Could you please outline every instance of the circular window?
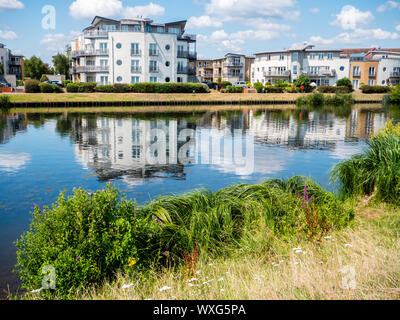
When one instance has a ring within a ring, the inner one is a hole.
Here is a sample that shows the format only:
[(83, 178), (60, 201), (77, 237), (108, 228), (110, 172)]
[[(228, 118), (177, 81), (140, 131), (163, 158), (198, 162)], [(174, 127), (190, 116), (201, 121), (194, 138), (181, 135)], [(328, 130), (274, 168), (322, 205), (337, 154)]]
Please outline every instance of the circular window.
[(164, 64), (168, 67), (170, 66), (170, 62), (168, 61)]
[(386, 67), (384, 67), (383, 70), (383, 72), (386, 72)]
[(122, 77), (120, 76), (118, 77), (117, 78), (117, 82), (121, 82), (122, 81)]
[(165, 48), (167, 51), (170, 50), (170, 45), (166, 45)]
[(382, 83), (383, 86), (385, 84), (385, 80), (383, 80)]
[(343, 67), (342, 65), (340, 68), (340, 71), (344, 71), (345, 69), (344, 65)]
[(117, 49), (121, 49), (122, 48), (122, 44), (121, 43), (117, 43), (116, 45)]
[(170, 78), (168, 76), (165, 80), (165, 82), (168, 82), (166, 83), (170, 82)]
[(116, 61), (117, 65), (121, 66), (122, 64), (122, 60), (117, 60), (117, 63)]

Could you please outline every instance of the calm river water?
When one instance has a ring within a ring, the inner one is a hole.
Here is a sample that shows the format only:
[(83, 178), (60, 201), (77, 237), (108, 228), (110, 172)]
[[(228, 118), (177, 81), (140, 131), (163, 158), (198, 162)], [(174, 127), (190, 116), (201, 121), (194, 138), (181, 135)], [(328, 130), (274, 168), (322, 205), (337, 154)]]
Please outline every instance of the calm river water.
[(76, 113), (44, 114), (25, 113), (0, 116), (0, 295), (4, 297), (8, 284), (13, 291), (18, 287), (18, 278), (12, 271), (16, 261), (14, 242), (29, 227), (31, 210), (34, 205), (43, 206), (52, 204), (63, 189), (70, 193), (74, 187), (81, 187), (91, 191), (102, 189), (110, 180), (130, 197), (144, 203), (160, 195), (185, 192), (196, 188), (205, 187), (214, 191), (234, 183), (259, 183), (268, 178), (278, 178), (302, 175), (312, 177), (325, 187), (332, 189), (329, 183), (329, 171), (335, 164), (360, 152), (365, 145), (366, 139), (374, 132), (384, 126), (390, 115), (381, 111), (354, 111), (338, 115), (320, 112), (272, 111), (260, 109), (242, 111), (166, 114), (80, 114)]

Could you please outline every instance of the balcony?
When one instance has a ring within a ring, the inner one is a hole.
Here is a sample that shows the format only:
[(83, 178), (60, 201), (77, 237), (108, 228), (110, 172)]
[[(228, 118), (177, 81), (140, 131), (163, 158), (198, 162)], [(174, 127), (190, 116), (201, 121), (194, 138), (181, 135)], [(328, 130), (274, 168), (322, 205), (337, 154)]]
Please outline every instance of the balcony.
[(188, 67), (184, 67), (182, 68), (178, 68), (177, 70), (177, 74), (196, 75), (196, 72), (194, 68)]
[(196, 60), (197, 58), (197, 52), (182, 51), (178, 51), (177, 56), (177, 58), (182, 58), (192, 60)]
[(223, 62), (223, 67), (240, 67), (240, 68), (244, 66), (244, 64), (239, 62), (240, 63), (236, 62), (225, 62), (224, 64)]
[(223, 78), (233, 79), (237, 79), (237, 81), (240, 81), (244, 79), (244, 74), (242, 73), (238, 74), (228, 73), (223, 73)]
[(361, 71), (355, 71), (357, 72), (353, 72), (353, 77), (361, 77)]
[(186, 34), (182, 35), (178, 35), (178, 40), (184, 41), (195, 42), (196, 42), (196, 35), (190, 34)]
[(150, 67), (149, 70), (150, 73), (159, 73), (160, 71), (159, 72), (159, 67)]
[(372, 72), (374, 73), (370, 72), (369, 75), (370, 78), (375, 78), (376, 76), (376, 72)]
[(93, 31), (88, 31), (84, 32), (84, 36), (87, 38), (108, 38), (108, 31), (100, 30), (97, 30)]
[(75, 73), (83, 73), (100, 72), (108, 72), (109, 70), (109, 66), (100, 66), (88, 65), (86, 66), (79, 66), (73, 67), (74, 74)]
[(141, 57), (142, 55), (142, 51), (140, 50), (131, 50), (131, 56), (134, 57)]
[(132, 66), (131, 69), (131, 73), (135, 74), (139, 74), (142, 73), (142, 67), (138, 66)]
[(390, 74), (390, 78), (400, 78), (400, 71), (396, 71), (398, 72), (391, 72)]
[(149, 56), (159, 56), (159, 50), (149, 50)]
[(71, 53), (71, 57), (76, 58), (76, 57), (93, 56), (108, 56), (109, 54), (109, 50), (107, 49), (87, 49), (89, 50), (84, 50), (72, 51)]
[(305, 74), (310, 77), (335, 77), (336, 75), (336, 70), (326, 70), (322, 71), (318, 71), (306, 72)]
[(290, 77), (291, 73), (290, 71), (265, 71), (264, 73), (264, 77), (283, 77), (285, 78)]

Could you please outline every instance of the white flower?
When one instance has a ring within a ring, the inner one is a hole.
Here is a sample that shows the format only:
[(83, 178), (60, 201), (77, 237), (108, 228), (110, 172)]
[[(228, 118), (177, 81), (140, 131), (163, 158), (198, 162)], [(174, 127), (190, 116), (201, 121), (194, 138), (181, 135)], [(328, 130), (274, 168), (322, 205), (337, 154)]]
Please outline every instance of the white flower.
[(144, 299), (144, 301), (152, 301), (152, 299)]
[(227, 275), (230, 275), (230, 272), (226, 272)]
[(194, 287), (195, 285), (191, 283), (188, 283), (189, 288), (190, 287)]
[(296, 251), (300, 250), (301, 252), (301, 248), (293, 248), (293, 251)]
[(122, 289), (127, 289), (133, 287), (134, 285), (132, 282), (131, 284), (125, 285), (122, 286)]
[(199, 271), (195, 272), (199, 275), (201, 274), (201, 271)]
[(307, 253), (307, 251), (305, 251), (304, 250), (303, 255), (306, 255)]
[(299, 265), (299, 262), (295, 262), (294, 265)]
[(331, 236), (327, 236), (323, 238), (327, 240), (332, 239), (332, 237)]
[(295, 253), (302, 253), (302, 250), (300, 249), (298, 250), (296, 250)]
[(166, 290), (170, 290), (173, 288), (166, 286), (165, 286), (159, 290), (161, 291), (159, 292), (168, 291)]
[(44, 289), (42, 288), (39, 289), (31, 291), (31, 293), (38, 293)]
[(213, 266), (213, 263), (209, 263), (211, 264), (208, 264), (208, 266)]
[(351, 244), (345, 244), (345, 248), (349, 247), (353, 247), (353, 245)]
[(197, 278), (193, 278), (188, 281), (188, 282), (192, 282), (197, 281)]
[(222, 292), (226, 291), (224, 289), (220, 289), (221, 293)]
[(224, 278), (221, 278), (218, 280), (219, 282), (224, 281)]

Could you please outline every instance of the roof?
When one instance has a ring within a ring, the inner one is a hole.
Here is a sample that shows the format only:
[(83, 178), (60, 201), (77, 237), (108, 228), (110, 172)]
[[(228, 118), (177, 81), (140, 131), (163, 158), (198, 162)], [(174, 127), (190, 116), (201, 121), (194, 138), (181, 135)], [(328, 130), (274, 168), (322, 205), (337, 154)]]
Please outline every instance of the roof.
[(113, 19), (112, 19), (99, 16), (95, 16), (91, 24), (94, 25), (94, 24), (97, 19), (100, 20), (105, 20), (111, 22), (117, 23), (121, 22)]
[(350, 56), (352, 54), (367, 53), (371, 51), (379, 51), (396, 52), (400, 52), (400, 48), (354, 48), (350, 49), (341, 49), (341, 53), (344, 55)]

